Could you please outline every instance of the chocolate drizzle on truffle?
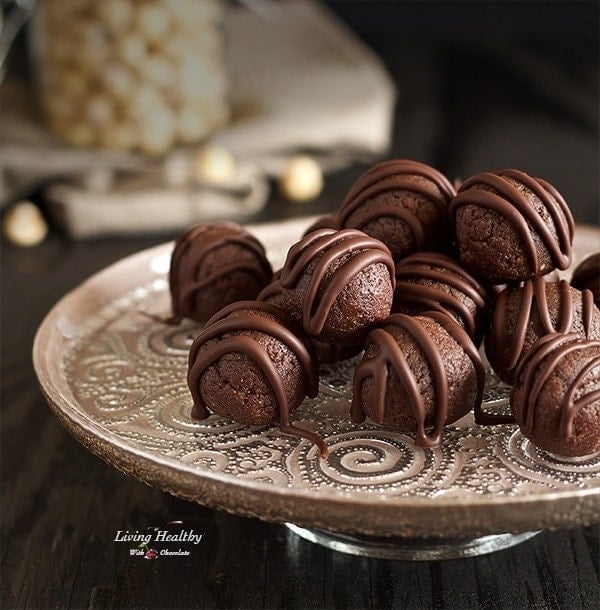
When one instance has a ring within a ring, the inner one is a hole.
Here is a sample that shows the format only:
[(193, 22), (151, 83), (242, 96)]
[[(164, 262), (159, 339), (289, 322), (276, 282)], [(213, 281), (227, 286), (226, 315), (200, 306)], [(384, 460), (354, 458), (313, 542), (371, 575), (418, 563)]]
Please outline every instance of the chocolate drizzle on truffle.
[[(340, 226), (347, 226), (348, 218), (368, 201), (391, 192), (407, 191), (421, 196), (435, 204), (443, 223), (440, 231), (445, 232), (448, 204), (456, 192), (449, 180), (435, 169), (425, 164), (409, 160), (397, 159), (379, 163), (367, 171), (355, 182), (342, 203), (338, 214)], [(361, 213), (360, 218), (352, 223), (353, 228), (362, 229), (372, 221), (384, 217), (395, 218), (405, 223), (411, 229), (417, 251), (424, 248), (427, 237), (420, 219), (411, 208), (403, 206), (400, 200), (391, 200), (375, 207), (368, 212)]]
[[(547, 299), (547, 283), (539, 276), (525, 282), (521, 288), (507, 288), (499, 295), (496, 305), (493, 318), (493, 330), (500, 366), (509, 372), (517, 365), (524, 346), (526, 332), (534, 311), (537, 312), (544, 334), (557, 333), (567, 333), (571, 330), (574, 318), (574, 307), (572, 290), (568, 282), (561, 280), (557, 285), (559, 302), (558, 309), (559, 315), (556, 325), (553, 322)], [(589, 338), (595, 309), (591, 293), (587, 291), (582, 291), (582, 320), (585, 336)], [(522, 293), (516, 324), (511, 328), (505, 323), (509, 297), (515, 289)]]
[[(258, 290), (267, 284), (272, 274), (271, 266), (266, 258), (264, 248), (257, 239), (239, 225), (227, 222), (219, 222), (197, 225), (186, 232), (177, 240), (172, 255), (169, 276), (169, 284), (172, 302), (173, 316), (167, 321), (178, 324), (184, 317), (195, 317), (196, 300), (198, 293), (206, 289), (215, 282), (233, 272), (244, 272), (254, 278)], [(213, 266), (207, 274), (202, 273), (202, 267), (206, 256), (224, 246), (236, 245), (252, 254), (249, 258), (237, 257), (232, 260), (225, 260)], [(243, 294), (241, 298), (253, 298), (255, 294)]]
[(280, 278), (279, 279), (280, 272), (273, 275), (272, 280), (258, 295), (256, 300), (260, 301), (269, 302), (281, 307), (281, 301), (282, 288)]
[[(405, 304), (417, 306), (420, 311), (430, 310), (453, 314), (461, 323), (471, 338), (475, 337), (480, 326), (477, 314), (483, 313), (487, 306), (487, 294), (482, 285), (457, 263), (449, 257), (439, 253), (425, 252), (412, 255), (403, 259), (396, 264), (396, 282), (395, 305)], [(473, 302), (474, 308), (470, 309), (468, 305), (454, 293), (446, 291), (435, 285), (429, 286), (418, 280), (427, 280), (431, 282), (443, 284), (461, 293)]]
[[(357, 354), (362, 349), (363, 345), (351, 346), (344, 346), (322, 341), (314, 337), (308, 337), (314, 347), (320, 365), (325, 364), (338, 362)], [(257, 301), (263, 301), (283, 307), (282, 302), (282, 287), (279, 277), (280, 271), (274, 273), (272, 281), (261, 291), (257, 297)]]
[[(294, 354), (301, 366), (304, 374), (307, 395), (313, 399), (318, 393), (318, 375), (314, 353), (311, 346), (300, 338), (301, 334), (293, 332), (288, 326), (293, 324), (279, 307), (269, 303), (253, 301), (240, 301), (223, 309), (210, 319), (191, 346), (189, 356), (188, 385), (194, 401), (192, 416), (196, 419), (203, 419), (210, 415), (200, 390), (200, 380), (204, 372), (223, 355), (232, 352), (245, 354), (259, 367), (273, 390), (279, 408), (281, 432), (305, 438), (319, 446), (322, 458), (327, 458), (328, 452), (327, 445), (319, 436), (314, 433), (295, 426), (290, 423), (290, 405), (283, 380), (266, 350), (256, 339), (246, 335), (239, 334), (239, 331), (254, 331), (276, 338)], [(219, 340), (204, 350), (206, 343), (214, 339)], [(263, 316), (253, 312), (264, 312), (272, 317)]]
[[(307, 292), (304, 301), (305, 306), (302, 315), (302, 323), (306, 332), (316, 337), (322, 330), (332, 305), (353, 277), (369, 266), (380, 263), (386, 266), (389, 270), (392, 289), (395, 285), (394, 274), (394, 264), (389, 251), (383, 243), (357, 230), (347, 229), (340, 231), (329, 229), (318, 229), (301, 240), (290, 249), (280, 277), (281, 284), (284, 289), (293, 289), (310, 264), (316, 259), (316, 265), (311, 275)], [(324, 280), (332, 265), (340, 261), (344, 261), (326, 281)]]
[(596, 350), (596, 354), (591, 356), (574, 378), (568, 381), (568, 386), (558, 405), (560, 415), (558, 433), (558, 439), (567, 440), (573, 437), (573, 421), (579, 412), (596, 401), (600, 401), (600, 389), (596, 389), (582, 395), (577, 401), (573, 397), (584, 385), (584, 380), (596, 367), (600, 367), (600, 341), (585, 339), (574, 334), (563, 335), (554, 334), (541, 338), (522, 361), (517, 369), (517, 379), (523, 383), (522, 399), (511, 403), (515, 413), (515, 418), (524, 434), (529, 437), (533, 434), (536, 424), (539, 396), (551, 375), (561, 368), (561, 364), (568, 355), (576, 351)]
[[(554, 187), (542, 179), (532, 177), (521, 171), (513, 169), (507, 169), (495, 173), (483, 172), (471, 177), (460, 186), (459, 191), (450, 204), (450, 214), (454, 219), (458, 209), (464, 206), (472, 205), (491, 210), (508, 219), (518, 234), (523, 245), (529, 266), (532, 270), (531, 275), (540, 275), (544, 273), (537, 248), (532, 233), (532, 229), (541, 240), (556, 268), (566, 269), (571, 262), (574, 221), (566, 202)], [(527, 196), (509, 180), (519, 183), (537, 197), (548, 213), (556, 232), (556, 239), (545, 220), (532, 204)]]
[(600, 251), (587, 257), (577, 266), (573, 272), (571, 281), (571, 285), (576, 288), (581, 290), (588, 289), (592, 292), (595, 304), (600, 307)]
[(312, 224), (304, 231), (303, 237), (307, 236), (315, 230), (325, 228), (336, 229), (336, 230), (340, 228), (338, 219), (336, 214), (330, 214), (332, 215), (321, 216)]
[[(357, 423), (364, 421), (365, 417), (361, 397), (361, 387), (364, 380), (371, 377), (374, 383), (375, 409), (375, 421), (382, 423), (384, 418), (385, 400), (391, 365), (407, 395), (417, 426), (416, 446), (429, 448), (439, 446), (442, 441), (443, 428), (447, 419), (449, 407), (449, 397), (448, 380), (445, 366), (439, 350), (429, 333), (418, 322), (416, 318), (403, 314), (391, 314), (385, 325), (395, 325), (405, 330), (416, 342), (426, 358), (434, 385), (434, 397), (436, 408), (433, 429), (428, 434), (425, 430), (426, 408), (417, 379), (399, 345), (393, 336), (383, 328), (374, 329), (369, 335), (368, 340), (378, 346), (379, 353), (376, 357), (362, 360), (355, 371), (351, 412), (352, 420)], [(477, 389), (474, 404), (475, 408), (482, 403), (485, 373), (478, 351), (463, 329), (445, 313), (427, 311), (425, 315), (440, 325), (456, 342), (465, 352), (473, 364), (477, 380)]]

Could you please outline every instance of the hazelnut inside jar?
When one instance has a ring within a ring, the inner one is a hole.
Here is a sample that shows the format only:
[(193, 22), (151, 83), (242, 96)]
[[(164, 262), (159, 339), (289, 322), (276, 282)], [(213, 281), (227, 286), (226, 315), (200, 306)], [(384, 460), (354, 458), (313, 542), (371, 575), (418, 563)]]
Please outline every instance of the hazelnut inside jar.
[(71, 144), (155, 155), (166, 154), (174, 145), (198, 143), (228, 121), (229, 115), (223, 39), (223, 3), (219, 0), (203, 0), (199, 2), (172, 0), (46, 0), (38, 4), (31, 23), (30, 41), (45, 122), (52, 132)]

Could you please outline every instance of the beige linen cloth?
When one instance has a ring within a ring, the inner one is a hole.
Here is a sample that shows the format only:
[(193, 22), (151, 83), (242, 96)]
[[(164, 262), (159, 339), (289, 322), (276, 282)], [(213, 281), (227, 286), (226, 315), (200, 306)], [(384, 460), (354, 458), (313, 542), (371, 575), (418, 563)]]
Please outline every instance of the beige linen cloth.
[[(322, 4), (309, 0), (291, 0), (261, 5), (269, 11), (250, 11), (245, 5), (230, 8), (225, 21), (233, 121), (210, 140), (230, 150), (237, 160), (235, 175), (218, 189), (191, 181), (179, 186), (169, 185), (165, 179), (165, 161), (147, 160), (138, 155), (79, 149), (62, 144), (41, 129), (12, 94), (8, 84), (5, 88), (0, 126), (1, 199), (6, 202), (42, 182), (51, 182), (43, 190), (70, 236), (80, 239), (102, 234), (137, 233), (178, 230), (207, 218), (231, 218), (240, 220), (260, 210), (269, 197), (269, 176), (278, 176), (289, 157), (303, 151), (315, 156), (325, 173), (358, 160), (370, 161), (385, 154), (389, 147), (396, 91), (380, 60)], [(88, 180), (99, 172), (111, 173), (118, 168), (117, 178), (102, 186), (103, 178)], [(189, 149), (176, 152), (184, 157), (196, 153)]]

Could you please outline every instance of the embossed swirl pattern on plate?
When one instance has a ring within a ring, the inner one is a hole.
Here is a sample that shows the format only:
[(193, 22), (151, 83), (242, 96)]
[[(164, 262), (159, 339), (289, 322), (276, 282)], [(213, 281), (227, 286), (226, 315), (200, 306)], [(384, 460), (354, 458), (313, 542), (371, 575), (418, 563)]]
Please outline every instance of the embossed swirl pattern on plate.
[[(249, 428), (213, 415), (201, 423), (190, 418), (191, 403), (186, 381), (188, 348), (199, 327), (190, 321), (177, 326), (166, 325), (155, 319), (169, 315), (169, 295), (165, 281), (155, 281), (118, 299), (88, 320), (73, 341), (63, 360), (64, 372), (76, 400), (76, 408), (108, 430), (150, 455), (159, 455), (202, 472), (215, 471), (260, 482), (267, 486), (316, 489), (325, 494), (372, 494), (413, 497), (481, 496), (486, 494), (521, 495), (600, 485), (600, 456), (574, 462), (546, 454), (532, 445), (514, 426), (478, 427), (470, 414), (445, 430), (444, 447), (427, 451), (415, 446), (413, 437), (380, 429), (370, 422), (354, 425), (348, 417), (353, 371), (359, 357), (322, 369), (319, 397), (304, 402), (292, 416), (296, 424), (314, 430), (326, 438), (330, 448), (330, 459), (320, 461), (316, 448), (305, 440), (281, 435), (276, 425), (266, 429)], [(501, 412), (507, 409), (508, 387), (488, 373), (485, 397), (487, 410)]]

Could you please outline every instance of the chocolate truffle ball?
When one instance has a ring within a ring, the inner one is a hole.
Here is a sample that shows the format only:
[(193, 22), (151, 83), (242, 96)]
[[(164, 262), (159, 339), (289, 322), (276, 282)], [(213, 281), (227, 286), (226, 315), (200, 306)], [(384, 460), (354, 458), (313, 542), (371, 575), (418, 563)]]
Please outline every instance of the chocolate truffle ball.
[(340, 228), (338, 219), (336, 214), (331, 214), (333, 215), (321, 216), (304, 231), (303, 237), (314, 231), (318, 229), (327, 228), (336, 229), (336, 230)]
[(546, 274), (557, 268), (566, 269), (571, 262), (574, 224), (570, 210), (562, 197), (555, 188), (542, 179), (532, 177), (521, 171), (509, 169), (493, 173), (484, 172), (470, 178), (461, 185), (456, 196), (449, 205), (461, 261), (475, 276), (493, 283), (508, 283)]
[(580, 457), (597, 453), (600, 449), (600, 340), (588, 340), (573, 334), (553, 334), (542, 338), (533, 347), (517, 368), (515, 385), (511, 393), (510, 402), (515, 418), (523, 434), (541, 449), (564, 456)]
[[(498, 297), (509, 285), (509, 284), (496, 284), (484, 283), (485, 288), (490, 298), (493, 305), (494, 305)], [(557, 270), (551, 272), (540, 277), (546, 282), (553, 283), (559, 282), (561, 278)], [(516, 282), (510, 284), (510, 286), (514, 288), (523, 284), (523, 282)]]
[(587, 289), (591, 291), (593, 295), (595, 304), (600, 308), (600, 251), (587, 257), (577, 266), (573, 272), (571, 281), (571, 285), (578, 289), (582, 290)]
[(508, 384), (513, 382), (515, 369), (537, 340), (545, 335), (552, 333), (573, 333), (591, 339), (600, 339), (600, 310), (594, 305), (591, 291), (580, 291), (572, 287), (564, 280), (557, 282), (546, 282), (539, 276), (523, 283), (521, 287), (507, 287), (498, 297), (492, 318), (491, 326), (485, 340), (485, 350), (489, 361), (497, 375)]
[(281, 432), (306, 438), (317, 444), (323, 456), (327, 456), (327, 448), (322, 439), (311, 432), (290, 424), (290, 416), (306, 396), (315, 397), (318, 391), (318, 375), (315, 356), (312, 346), (281, 308), (269, 303), (254, 301), (240, 301), (224, 308), (209, 320), (192, 344), (189, 355), (188, 384), (194, 403), (192, 418), (203, 419), (209, 416), (209, 410), (240, 423), (255, 426), (265, 426), (279, 420)]
[(423, 447), (435, 447), (442, 443), (443, 427), (457, 420), (482, 402), (485, 373), (478, 351), (464, 330), (449, 315), (438, 312), (428, 312), (427, 316), (391, 315), (382, 328), (374, 329), (368, 336), (364, 355), (355, 372), (351, 416), (356, 423), (363, 421), (366, 415), (381, 425), (403, 432), (416, 432), (416, 445)]
[(389, 251), (383, 243), (357, 230), (346, 230), (320, 229), (309, 234), (290, 249), (280, 277), (284, 307), (302, 326), (307, 334), (320, 340), (342, 345), (356, 345), (362, 343), (369, 329), (389, 316), (395, 284), (394, 265)]
[(484, 328), (489, 312), (489, 298), (483, 286), (455, 261), (449, 257), (439, 253), (428, 252), (426, 253), (417, 253), (403, 259), (396, 264), (396, 283), (392, 312), (414, 315), (427, 311), (438, 311), (451, 315), (466, 331), (474, 342), (479, 345), (483, 337)]
[(281, 272), (281, 268), (273, 273), (271, 280), (261, 291), (256, 298), (257, 300), (271, 303), (283, 308), (282, 289), (280, 280)]
[(390, 250), (395, 261), (417, 251), (445, 249), (448, 223), (448, 206), (456, 190), (444, 175), (430, 166), (415, 161), (396, 159), (377, 164), (360, 177), (352, 187), (341, 205), (338, 215), (341, 227), (359, 229), (383, 242)]
[(169, 281), (173, 314), (171, 321), (175, 323), (186, 317), (203, 323), (223, 307), (239, 300), (255, 298), (262, 288), (270, 281), (272, 270), (261, 243), (241, 226), (228, 222), (219, 222), (197, 225), (187, 231), (176, 241), (170, 264)]
[[(363, 345), (349, 346), (332, 344), (318, 339), (309, 337), (316, 353), (319, 365), (338, 362), (349, 358), (357, 354), (363, 349)], [(280, 271), (273, 273), (272, 282), (265, 287), (257, 297), (257, 300), (272, 303), (278, 306), (283, 307), (282, 287), (279, 279)]]

